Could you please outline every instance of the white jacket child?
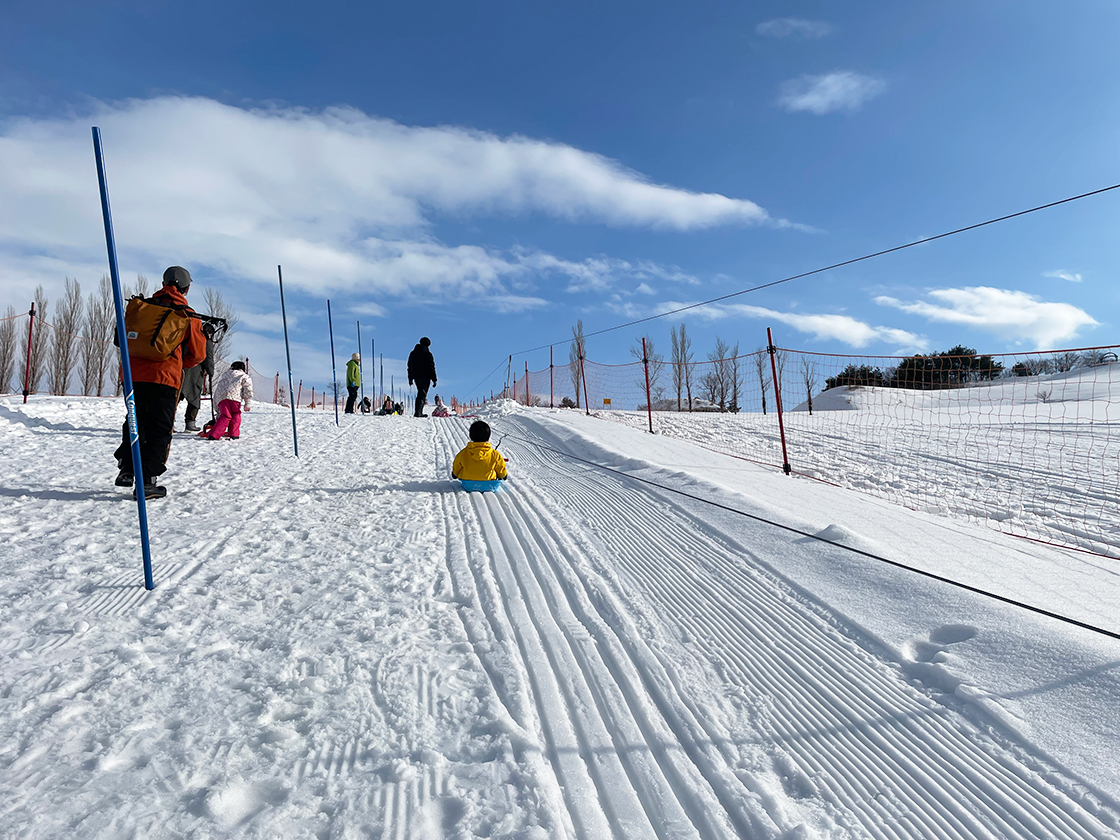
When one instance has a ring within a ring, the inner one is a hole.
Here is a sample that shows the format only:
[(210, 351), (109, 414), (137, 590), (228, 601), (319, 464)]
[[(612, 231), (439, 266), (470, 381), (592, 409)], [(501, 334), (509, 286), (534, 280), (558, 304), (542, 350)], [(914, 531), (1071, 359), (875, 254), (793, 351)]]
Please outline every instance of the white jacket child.
[(244, 371), (231, 368), (222, 373), (214, 384), (212, 398), (216, 404), (226, 400), (231, 400), (241, 403), (245, 409), (249, 408), (253, 395), (252, 378)]

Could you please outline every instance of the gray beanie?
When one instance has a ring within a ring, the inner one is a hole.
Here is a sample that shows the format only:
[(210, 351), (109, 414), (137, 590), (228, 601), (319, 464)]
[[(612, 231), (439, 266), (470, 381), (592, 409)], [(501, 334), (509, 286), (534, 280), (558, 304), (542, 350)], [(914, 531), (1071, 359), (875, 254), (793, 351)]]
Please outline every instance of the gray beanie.
[(184, 268), (180, 266), (172, 266), (167, 268), (163, 275), (163, 286), (171, 285), (177, 287), (180, 291), (185, 292), (190, 287), (192, 280), (190, 273)]

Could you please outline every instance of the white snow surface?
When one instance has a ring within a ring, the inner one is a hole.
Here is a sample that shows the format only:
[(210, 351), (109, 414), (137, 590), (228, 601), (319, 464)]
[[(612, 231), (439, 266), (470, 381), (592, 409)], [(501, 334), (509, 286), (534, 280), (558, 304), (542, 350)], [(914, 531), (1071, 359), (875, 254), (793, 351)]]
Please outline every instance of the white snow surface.
[[(123, 410), (119, 399), (0, 398), (0, 838), (764, 838), (1120, 838), (1120, 641), (845, 551), (845, 545), (1119, 633), (1120, 565), (1116, 560), (1056, 549), (729, 458), (687, 442), (567, 411), (499, 405), (485, 414), (510, 463), (511, 478), (498, 494), (464, 494), (449, 477), (450, 460), (465, 441), (468, 420), (357, 416), (299, 410), (300, 458), (293, 457), (289, 410), (259, 403), (244, 419), (241, 440), (212, 442), (177, 434), (164, 480), (170, 496), (148, 504), (156, 589), (144, 590), (135, 502), (112, 483)], [(717, 502), (720, 508), (637, 479)]]

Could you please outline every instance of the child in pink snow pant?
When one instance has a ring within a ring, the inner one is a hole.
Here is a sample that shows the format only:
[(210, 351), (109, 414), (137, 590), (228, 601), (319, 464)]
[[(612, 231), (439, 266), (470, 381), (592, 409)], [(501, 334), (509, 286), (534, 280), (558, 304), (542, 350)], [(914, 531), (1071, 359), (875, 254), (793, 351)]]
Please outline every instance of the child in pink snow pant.
[(217, 418), (209, 436), (213, 440), (218, 440), (225, 434), (233, 438), (239, 438), (240, 431), (242, 408), (241, 403), (236, 400), (222, 400), (219, 404), (219, 409)]
[(236, 360), (218, 379), (212, 389), (212, 399), (218, 400), (219, 404), (218, 416), (208, 436), (212, 440), (218, 440), (224, 435), (238, 439), (240, 432), (242, 405), (245, 411), (250, 410), (250, 404), (253, 394), (252, 381), (245, 369), (245, 363)]

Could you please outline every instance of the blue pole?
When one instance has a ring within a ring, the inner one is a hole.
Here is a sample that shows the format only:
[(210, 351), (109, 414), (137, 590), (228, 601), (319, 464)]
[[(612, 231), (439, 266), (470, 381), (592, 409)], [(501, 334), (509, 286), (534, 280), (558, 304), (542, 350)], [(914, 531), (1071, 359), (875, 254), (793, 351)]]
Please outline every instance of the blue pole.
[(146, 501), (136, 413), (134, 392), (124, 317), (124, 309), (104, 162), (100, 127), (92, 127), (93, 138), (109, 264), (114, 297), (117, 335), (119, 340), (127, 419), (130, 437), (138, 512), (143, 558), (145, 588), (150, 591), (154, 589), (146, 507)]
[(298, 443), (296, 425), (295, 402), (296, 396), (293, 390), (291, 361), (286, 316), (285, 302), (282, 283), (282, 269), (278, 264), (278, 276), (285, 341), (289, 387), (289, 399), (292, 416), (294, 454), (298, 459)]
[[(356, 321), (357, 325), (357, 335), (359, 359), (359, 373), (360, 385), (361, 401), (360, 406), (364, 406), (364, 379), (363, 366), (361, 354), (360, 321)], [(363, 410), (360, 408), (359, 413)]]
[(332, 375), (334, 394), (334, 406), (336, 417), (336, 426), (340, 425), (338, 409), (338, 400), (337, 377), (335, 354), (333, 339), (333, 327), (331, 317), (330, 302), (327, 298), (328, 320), (332, 360)]

